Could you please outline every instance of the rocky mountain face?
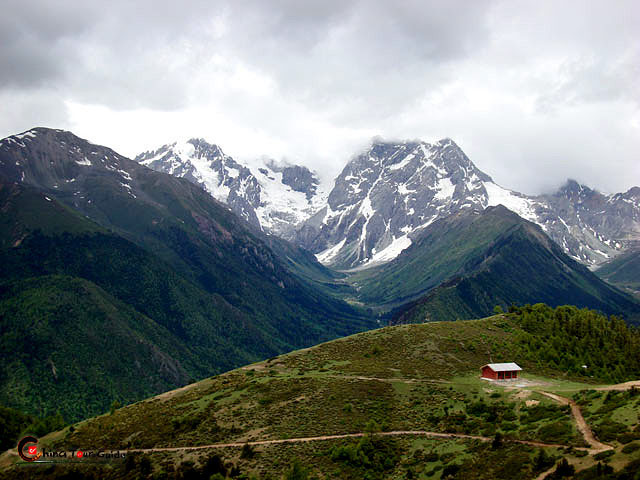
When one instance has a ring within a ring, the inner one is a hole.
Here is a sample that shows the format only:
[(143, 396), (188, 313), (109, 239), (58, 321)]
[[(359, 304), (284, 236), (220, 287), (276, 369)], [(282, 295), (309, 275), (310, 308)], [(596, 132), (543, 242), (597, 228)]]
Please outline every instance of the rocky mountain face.
[(410, 235), (428, 225), (438, 218), (468, 207), (486, 206), (484, 183), (491, 182), (491, 178), (479, 170), (452, 141), (447, 139), (432, 145), (425, 143), (376, 143), (367, 151), (353, 159), (336, 179), (335, 186), (329, 195), (327, 205), (299, 230), (297, 240), (314, 252), (320, 252), (318, 258), (324, 262), (347, 268), (390, 260), (411, 244)]
[(143, 202), (150, 201), (141, 181), (146, 175), (144, 169), (130, 160), (103, 146), (94, 145), (66, 131), (41, 128), (36, 128), (21, 134), (11, 136), (0, 140), (0, 177), (7, 181), (31, 186), (41, 191), (54, 194), (73, 208), (77, 208), (84, 216), (104, 218), (110, 214), (99, 208), (97, 202), (102, 199), (108, 190), (113, 201), (136, 200)]
[(136, 161), (155, 170), (182, 177), (201, 186), (217, 199), (227, 204), (231, 210), (261, 230), (291, 240), (314, 253), (322, 263), (340, 269), (364, 268), (392, 260), (411, 244), (424, 228), (436, 220), (469, 209), (482, 209), (501, 204), (524, 218), (537, 224), (574, 259), (592, 268), (599, 266), (640, 241), (640, 188), (636, 187), (624, 193), (605, 195), (570, 180), (553, 195), (528, 196), (501, 187), (477, 167), (451, 139), (444, 139), (432, 144), (421, 142), (375, 142), (365, 151), (351, 160), (336, 179), (332, 190), (327, 194), (314, 173), (302, 166), (282, 164), (270, 160), (257, 169), (241, 165), (216, 146), (199, 139), (193, 139), (183, 144), (173, 143), (137, 156)]
[(390, 143), (378, 142), (349, 162), (337, 179), (326, 206), (302, 225), (297, 232), (296, 241), (313, 252), (324, 263), (338, 268), (349, 269), (375, 265), (395, 258), (412, 243), (424, 228), (436, 220), (467, 209), (481, 209), (501, 204), (522, 217), (537, 224), (573, 258), (590, 267), (603, 263), (640, 239), (640, 189), (636, 187), (624, 193), (607, 196), (571, 181), (553, 195), (527, 196), (501, 187), (476, 167), (452, 140), (444, 139), (432, 145), (423, 142)]
[(537, 197), (540, 206), (537, 210), (536, 223), (540, 224), (547, 233), (572, 256), (577, 260), (591, 267), (599, 266), (629, 248), (635, 248), (640, 240), (640, 188), (634, 187), (626, 192), (606, 195), (579, 184), (575, 180), (570, 180), (554, 194)]
[(318, 189), (319, 181), (316, 175), (304, 166), (280, 164), (272, 160), (266, 161), (262, 167), (252, 169), (239, 163), (223, 152), (219, 146), (207, 143), (204, 139), (191, 139), (184, 143), (174, 143), (165, 145), (154, 151), (149, 151), (136, 156), (135, 160), (151, 169), (186, 179), (202, 187), (218, 200), (227, 204), (231, 210), (254, 226), (268, 233), (273, 233), (285, 238), (290, 238), (296, 225), (305, 220), (321, 207), (326, 197)]

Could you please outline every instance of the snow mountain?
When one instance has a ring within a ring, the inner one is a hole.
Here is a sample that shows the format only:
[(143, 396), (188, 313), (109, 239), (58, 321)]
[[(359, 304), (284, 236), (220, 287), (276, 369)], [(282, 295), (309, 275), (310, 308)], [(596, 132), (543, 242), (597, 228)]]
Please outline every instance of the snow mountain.
[(144, 152), (135, 157), (136, 161), (154, 170), (184, 178), (201, 186), (218, 200), (227, 204), (232, 211), (260, 230), (290, 239), (294, 231), (295, 226), (307, 219), (323, 205), (326, 199), (317, 176), (306, 167), (270, 160), (265, 161), (263, 166), (253, 169), (236, 161), (230, 156), (225, 154), (219, 146), (195, 138), (182, 143), (176, 142), (162, 146), (156, 150)]
[(432, 144), (421, 142), (374, 142), (368, 150), (353, 158), (339, 175), (324, 207), (297, 230), (296, 241), (316, 254), (320, 262), (342, 269), (364, 268), (392, 260), (411, 244), (424, 228), (438, 219), (469, 209), (481, 210), (501, 204), (525, 219), (537, 224), (573, 258), (590, 267), (598, 266), (640, 239), (640, 189), (636, 187), (624, 193), (607, 196), (571, 180), (553, 195), (527, 196), (499, 186), (486, 174), (478, 169), (451, 139), (444, 139)]
[(594, 269), (640, 241), (640, 188), (636, 187), (624, 193), (605, 195), (571, 180), (552, 195), (528, 196), (497, 185), (490, 176), (478, 169), (453, 140), (447, 138), (432, 144), (420, 141), (402, 142), (375, 141), (367, 150), (354, 157), (345, 167), (330, 190), (321, 184), (317, 175), (306, 167), (267, 160), (257, 167), (242, 164), (225, 154), (219, 146), (195, 138), (183, 143), (175, 142), (136, 156), (135, 161), (152, 169), (183, 178), (199, 185), (255, 227), (294, 242), (314, 253), (322, 263), (340, 269), (366, 268), (392, 260), (415, 241), (423, 229), (438, 219), (469, 209), (481, 210), (501, 204), (525, 219), (537, 224), (574, 259)]

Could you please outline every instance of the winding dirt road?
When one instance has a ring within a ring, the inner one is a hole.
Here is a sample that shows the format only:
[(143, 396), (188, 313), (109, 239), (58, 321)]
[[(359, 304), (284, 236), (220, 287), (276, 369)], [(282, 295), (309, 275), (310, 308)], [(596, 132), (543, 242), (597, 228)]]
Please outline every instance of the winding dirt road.
[[(225, 448), (241, 447), (245, 445), (256, 446), (321, 441), (349, 438), (359, 438), (368, 434), (361, 432), (357, 433), (294, 438), (222, 443), (195, 446), (175, 447), (163, 447), (144, 449), (131, 449), (125, 451), (132, 453), (142, 453), (165, 452)], [(578, 405), (572, 400), (553, 393), (538, 390), (537, 393), (544, 395), (563, 405), (569, 405), (577, 426), (590, 448), (578, 447), (573, 449), (585, 451), (594, 454), (614, 448), (601, 442), (596, 439), (591, 429), (585, 420)], [(399, 436), (403, 435), (424, 436), (434, 438), (442, 438), (476, 440), (484, 442), (493, 441), (491, 437), (463, 434), (412, 430), (402, 431), (379, 432), (374, 435), (387, 436)], [(340, 378), (389, 382), (399, 381), (409, 383), (419, 382), (442, 383), (438, 381), (424, 380), (384, 378), (357, 376), (340, 376)], [(505, 442), (516, 443), (545, 448), (567, 448), (567, 445), (520, 440), (514, 440), (504, 439)], [(640, 380), (596, 388), (600, 390), (625, 390), (635, 387), (640, 387)], [(542, 479), (553, 470), (541, 474)]]
[(549, 392), (541, 391), (536, 392), (554, 400), (563, 405), (570, 405), (571, 411), (579, 430), (582, 434), (585, 440), (592, 447), (592, 453), (597, 453), (599, 452), (613, 449), (613, 447), (600, 442), (596, 439), (591, 429), (585, 420), (578, 405), (572, 400)]

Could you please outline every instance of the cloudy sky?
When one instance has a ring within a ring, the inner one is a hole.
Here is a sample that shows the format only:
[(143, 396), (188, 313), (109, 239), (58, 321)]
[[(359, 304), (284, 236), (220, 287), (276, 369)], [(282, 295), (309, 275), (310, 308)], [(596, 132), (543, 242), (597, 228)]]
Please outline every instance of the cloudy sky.
[(308, 165), (328, 177), (336, 175), (353, 154), (366, 147), (373, 137), (434, 140), (452, 137), (478, 166), (504, 186), (531, 194), (550, 191), (570, 176), (606, 192), (623, 191), (640, 182), (640, 2), (631, 1), (370, 1), (340, 0), (128, 1), (4, 0), (0, 26), (0, 137), (38, 126), (63, 128), (129, 156), (171, 141), (196, 136), (218, 143), (229, 155), (248, 162), (265, 155)]

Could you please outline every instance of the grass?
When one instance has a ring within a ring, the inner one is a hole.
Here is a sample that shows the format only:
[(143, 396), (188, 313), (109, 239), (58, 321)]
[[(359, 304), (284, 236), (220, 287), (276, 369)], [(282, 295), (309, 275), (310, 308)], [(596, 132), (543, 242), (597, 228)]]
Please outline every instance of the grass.
[[(508, 439), (539, 440), (583, 447), (584, 443), (575, 427), (569, 411), (533, 390), (542, 389), (562, 393), (588, 391), (589, 385), (565, 379), (560, 371), (554, 377), (543, 377), (535, 365), (525, 365), (524, 379), (545, 384), (515, 390), (479, 379), (479, 367), (486, 362), (486, 344), (491, 346), (494, 361), (517, 359), (511, 337), (514, 327), (500, 316), (454, 324), (403, 325), (355, 335), (260, 362), (203, 381), (181, 390), (123, 407), (111, 415), (103, 415), (77, 425), (75, 432), (56, 433), (41, 441), (57, 448), (147, 448), (291, 438), (363, 432), (373, 420), (380, 430), (423, 430), (493, 436), (499, 431)], [(490, 444), (475, 441), (447, 440), (419, 437), (386, 437), (372, 450), (358, 439), (352, 439), (255, 447), (255, 458), (241, 458), (239, 449), (222, 449), (218, 453), (246, 474), (254, 473), (261, 478), (279, 478), (296, 457), (326, 478), (405, 478), (409, 474), (414, 478), (435, 479), (459, 466), (462, 478), (487, 478), (480, 475), (491, 471), (492, 478), (531, 478), (535, 472), (534, 458), (539, 449), (506, 443), (502, 450), (492, 450)], [(151, 455), (154, 467), (168, 473), (187, 466), (184, 461), (191, 460), (197, 469), (213, 451)], [(627, 402), (606, 414), (630, 426), (637, 403)], [(585, 409), (598, 422), (608, 417), (602, 412), (603, 398), (585, 397)], [(523, 466), (520, 474), (511, 462), (499, 471), (484, 459), (512, 455)], [(435, 453), (438, 460), (426, 461), (418, 457)], [(384, 451), (384, 459), (373, 452)], [(526, 405), (532, 399), (540, 403)]]
[(402, 462), (417, 473), (417, 478), (430, 478), (434, 479), (441, 478), (442, 470), (444, 466), (453, 460), (457, 463), (461, 463), (467, 460), (472, 460), (474, 456), (468, 451), (467, 444), (463, 442), (454, 440), (442, 441), (421, 438), (411, 441), (410, 446), (407, 452), (403, 457)]
[(621, 450), (623, 445), (640, 439), (640, 430), (638, 420), (640, 413), (640, 393), (635, 394), (630, 391), (609, 391), (582, 390), (573, 396), (583, 410), (583, 414), (595, 433), (601, 440), (614, 445), (617, 450)]

